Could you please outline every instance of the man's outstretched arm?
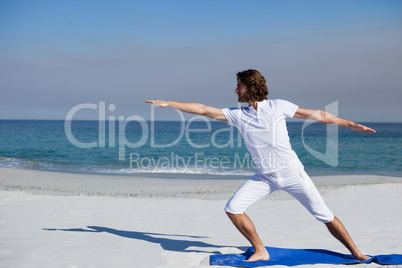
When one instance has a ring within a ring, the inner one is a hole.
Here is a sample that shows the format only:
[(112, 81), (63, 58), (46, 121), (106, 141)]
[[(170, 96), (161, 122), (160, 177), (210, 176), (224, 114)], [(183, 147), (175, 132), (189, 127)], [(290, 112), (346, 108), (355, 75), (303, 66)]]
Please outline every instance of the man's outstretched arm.
[(361, 132), (370, 133), (375, 133), (375, 130), (360, 124), (358, 124), (352, 121), (338, 117), (332, 114), (325, 111), (319, 110), (314, 110), (302, 108), (299, 107), (296, 112), (294, 116), (294, 117), (304, 119), (308, 119), (327, 124), (338, 125), (338, 126), (349, 127), (353, 130)]
[(221, 109), (213, 107), (198, 103), (180, 102), (173, 101), (151, 100), (147, 100), (146, 103), (151, 103), (158, 106), (163, 107), (169, 107), (188, 113), (197, 114), (207, 116), (214, 119), (223, 121), (227, 121), (227, 120), (224, 114)]

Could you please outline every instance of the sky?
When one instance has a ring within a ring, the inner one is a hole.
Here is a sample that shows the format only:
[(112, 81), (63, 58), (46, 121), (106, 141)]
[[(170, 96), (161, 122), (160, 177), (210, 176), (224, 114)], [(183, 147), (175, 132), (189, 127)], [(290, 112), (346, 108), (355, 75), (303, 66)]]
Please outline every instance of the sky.
[[(338, 115), (357, 122), (402, 122), (402, 1), (382, 0), (299, 0), (200, 1), (41, 1), (0, 0), (0, 119), (63, 119), (79, 104), (114, 105), (112, 111), (106, 109), (105, 116), (126, 117), (136, 115), (148, 120), (180, 120), (179, 114), (172, 109), (154, 108), (144, 100), (159, 99), (201, 103), (220, 108), (237, 106), (237, 97), (234, 92), (236, 85), (236, 72), (248, 69), (257, 69), (266, 77), (270, 98), (286, 99), (304, 108), (322, 109), (334, 102), (338, 101)], [(73, 119), (99, 119), (101, 110), (85, 108), (76, 112)]]

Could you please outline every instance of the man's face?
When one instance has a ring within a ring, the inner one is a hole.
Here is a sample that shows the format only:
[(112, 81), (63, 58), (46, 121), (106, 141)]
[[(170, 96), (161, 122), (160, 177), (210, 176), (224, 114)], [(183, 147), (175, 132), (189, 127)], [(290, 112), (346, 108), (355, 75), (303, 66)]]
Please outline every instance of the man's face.
[(246, 87), (238, 78), (237, 80), (237, 87), (235, 91), (235, 92), (238, 96), (238, 102), (247, 102), (248, 100), (248, 94), (246, 92)]

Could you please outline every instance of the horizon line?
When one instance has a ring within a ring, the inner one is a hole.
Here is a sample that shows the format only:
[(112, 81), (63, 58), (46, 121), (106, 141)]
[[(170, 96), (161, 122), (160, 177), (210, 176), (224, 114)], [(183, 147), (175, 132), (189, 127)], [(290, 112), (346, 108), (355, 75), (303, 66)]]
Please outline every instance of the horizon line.
[[(18, 121), (67, 121), (64, 119), (10, 119), (0, 118), (0, 121), (13, 121), (11, 120)], [(357, 121), (355, 122), (368, 123), (402, 123), (402, 121)], [(150, 122), (152, 121), (157, 122), (183, 122), (180, 120), (155, 120), (145, 119), (145, 121)], [(88, 119), (74, 119), (69, 121), (103, 121), (107, 122), (112, 120), (108, 120)], [(291, 119), (286, 121), (286, 122), (291, 123), (301, 123), (306, 120), (298, 120), (291, 118)], [(206, 117), (207, 120), (214, 122), (214, 121), (219, 122), (226, 122), (224, 121), (212, 119)], [(187, 122), (191, 120), (189, 120), (184, 120), (184, 122)], [(197, 120), (196, 121), (200, 122), (203, 120)], [(118, 121), (120, 120), (116, 120), (114, 121)]]

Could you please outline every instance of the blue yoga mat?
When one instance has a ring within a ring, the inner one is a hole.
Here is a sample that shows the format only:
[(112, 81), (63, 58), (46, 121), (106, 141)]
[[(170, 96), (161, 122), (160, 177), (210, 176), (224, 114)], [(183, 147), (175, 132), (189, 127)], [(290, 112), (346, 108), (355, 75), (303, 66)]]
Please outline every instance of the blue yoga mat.
[(270, 261), (264, 261), (246, 262), (245, 260), (251, 256), (254, 252), (254, 250), (251, 246), (244, 254), (234, 254), (212, 255), (210, 257), (210, 265), (220, 265), (242, 267), (255, 267), (279, 265), (293, 266), (311, 264), (350, 264), (369, 263), (374, 262), (381, 265), (389, 265), (402, 264), (402, 254), (397, 254), (370, 256), (371, 258), (365, 261), (359, 261), (355, 259), (349, 254), (343, 254), (327, 250), (319, 249), (292, 249), (284, 248), (266, 247), (270, 255)]

